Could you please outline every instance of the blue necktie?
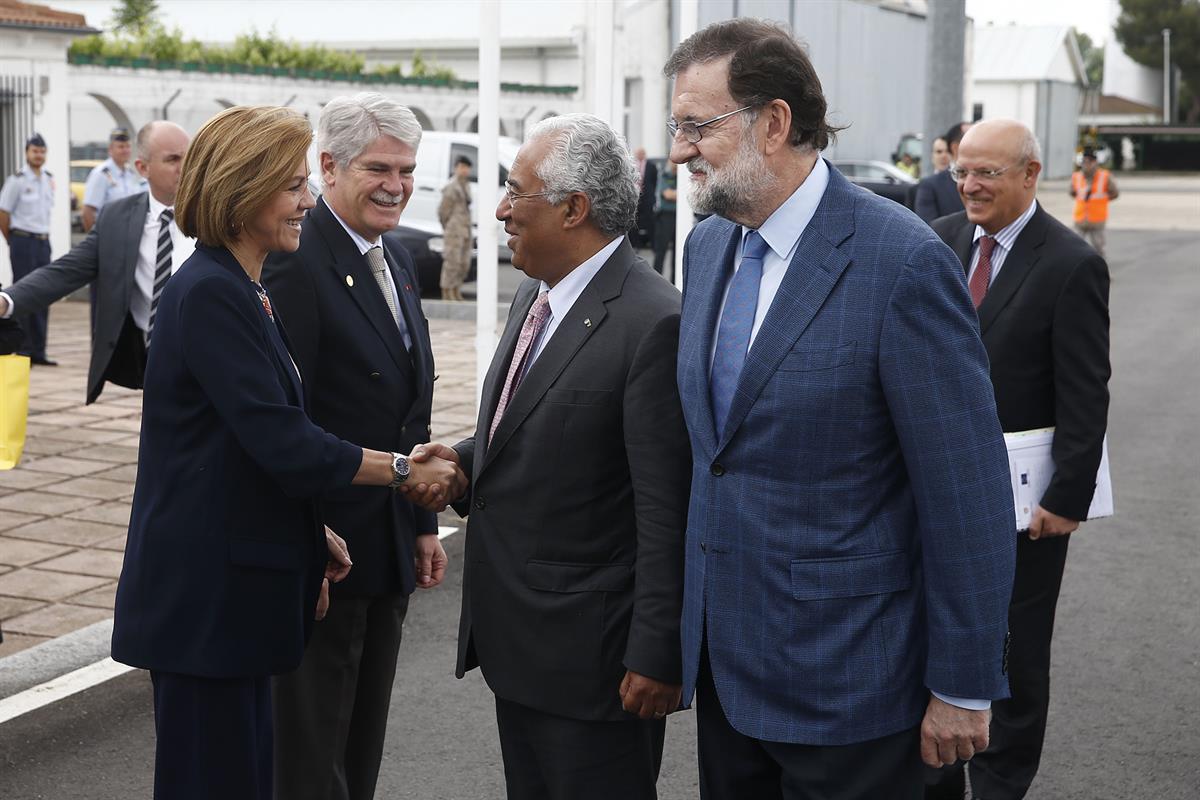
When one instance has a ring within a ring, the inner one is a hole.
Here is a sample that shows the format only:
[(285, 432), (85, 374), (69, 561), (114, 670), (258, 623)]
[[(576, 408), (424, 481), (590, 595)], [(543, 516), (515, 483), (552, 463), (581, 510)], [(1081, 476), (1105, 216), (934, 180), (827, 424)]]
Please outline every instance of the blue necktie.
[(763, 269), (763, 258), (769, 247), (757, 231), (752, 231), (744, 238), (742, 259), (729, 287), (719, 325), (710, 378), (710, 392), (717, 435), (721, 435), (748, 349), (755, 317)]

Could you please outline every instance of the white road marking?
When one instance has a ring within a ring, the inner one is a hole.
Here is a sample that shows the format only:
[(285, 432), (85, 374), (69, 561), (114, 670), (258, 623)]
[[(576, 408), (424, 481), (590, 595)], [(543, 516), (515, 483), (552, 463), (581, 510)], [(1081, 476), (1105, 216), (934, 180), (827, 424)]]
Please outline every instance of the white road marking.
[(115, 662), (110, 657), (0, 700), (0, 724), (29, 712), (33, 711), (109, 680), (132, 670), (134, 668)]

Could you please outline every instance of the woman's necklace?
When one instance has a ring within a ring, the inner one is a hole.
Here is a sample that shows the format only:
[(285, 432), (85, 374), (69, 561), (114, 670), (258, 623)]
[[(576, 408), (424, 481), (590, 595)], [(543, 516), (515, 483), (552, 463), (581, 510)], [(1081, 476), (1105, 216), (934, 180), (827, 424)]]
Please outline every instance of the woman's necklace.
[(270, 301), (265, 289), (262, 285), (252, 279), (250, 279), (256, 291), (264, 310), (273, 323), (274, 317)]

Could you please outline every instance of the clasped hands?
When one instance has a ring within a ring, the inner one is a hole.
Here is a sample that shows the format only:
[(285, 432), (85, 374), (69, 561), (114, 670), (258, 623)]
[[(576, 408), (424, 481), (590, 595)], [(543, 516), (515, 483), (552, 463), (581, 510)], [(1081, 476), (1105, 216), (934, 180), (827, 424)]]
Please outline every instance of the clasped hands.
[(462, 470), (457, 452), (447, 445), (439, 443), (429, 443), (415, 447), (409, 456), (410, 468), (409, 478), (397, 490), (411, 502), (430, 511), (437, 513), (466, 494), (469, 482)]

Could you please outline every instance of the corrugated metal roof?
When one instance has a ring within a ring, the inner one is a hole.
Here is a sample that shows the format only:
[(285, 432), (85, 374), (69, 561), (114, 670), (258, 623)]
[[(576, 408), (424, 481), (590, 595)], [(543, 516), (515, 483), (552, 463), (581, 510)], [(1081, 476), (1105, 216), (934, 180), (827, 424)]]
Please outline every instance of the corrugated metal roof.
[(97, 32), (87, 24), (84, 15), (56, 10), (46, 6), (22, 2), (18, 0), (0, 0), (0, 27), (41, 28), (58, 29), (90, 33)]
[(1081, 79), (1084, 74), (1083, 66), (1077, 42), (1069, 27), (1059, 26), (977, 26), (974, 31), (973, 54), (973, 81), (1034, 81), (1049, 78), (1051, 66), (1060, 50), (1066, 47), (1077, 78)]

